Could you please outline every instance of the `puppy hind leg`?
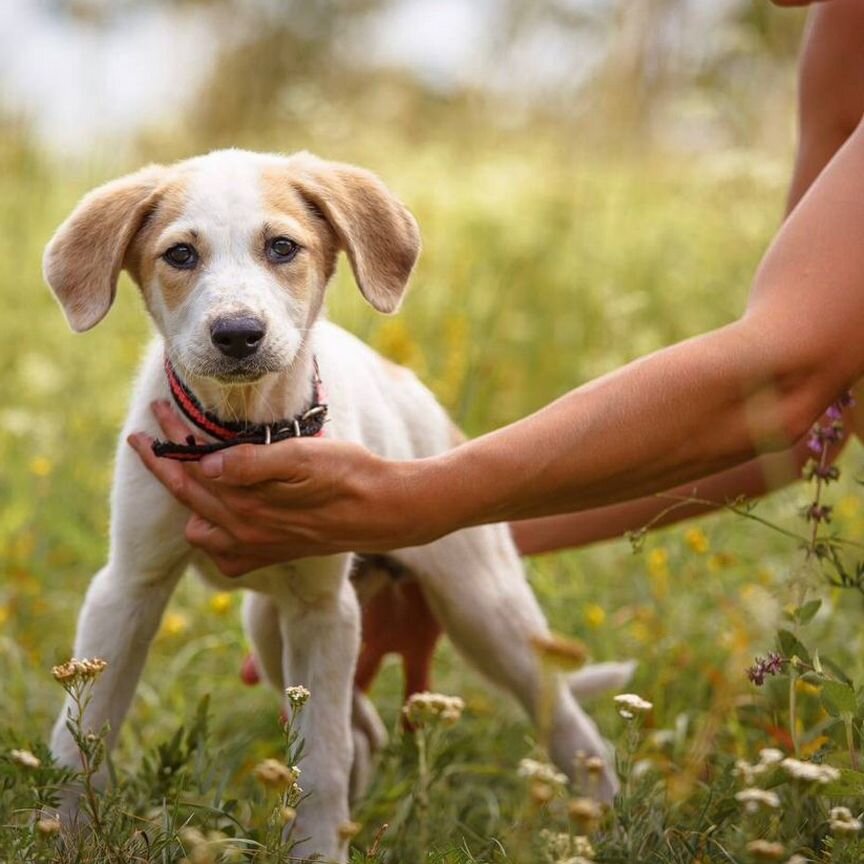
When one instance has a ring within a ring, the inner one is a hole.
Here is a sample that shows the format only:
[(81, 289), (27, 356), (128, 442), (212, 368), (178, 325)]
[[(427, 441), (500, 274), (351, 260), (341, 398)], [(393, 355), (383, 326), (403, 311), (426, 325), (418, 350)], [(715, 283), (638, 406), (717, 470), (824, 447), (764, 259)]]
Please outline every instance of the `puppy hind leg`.
[[(509, 536), (503, 526), (483, 526), (455, 533), (427, 547), (397, 553), (410, 566), (414, 567), (433, 612), (456, 647), (474, 666), (494, 683), (513, 694), (540, 728), (546, 727), (550, 756), (560, 769), (572, 777), (577, 775), (576, 756), (581, 751), (608, 759), (607, 747), (595, 725), (579, 706), (563, 680), (545, 685), (533, 644), (535, 637), (549, 635), (547, 622), (525, 578), (521, 562)], [(618, 787), (614, 772), (609, 765), (600, 791), (604, 798), (610, 799)]]

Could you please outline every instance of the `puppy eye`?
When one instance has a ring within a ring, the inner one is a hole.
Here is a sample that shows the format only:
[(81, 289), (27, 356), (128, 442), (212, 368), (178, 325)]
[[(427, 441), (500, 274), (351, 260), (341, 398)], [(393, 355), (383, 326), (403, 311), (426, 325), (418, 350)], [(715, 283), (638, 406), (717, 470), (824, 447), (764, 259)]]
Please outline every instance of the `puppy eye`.
[(285, 263), (292, 260), (296, 255), (300, 248), (298, 244), (283, 235), (269, 240), (266, 245), (266, 253), (269, 260), (274, 263)]
[(180, 269), (190, 269), (194, 268), (198, 261), (198, 254), (195, 248), (189, 244), (181, 243), (171, 246), (162, 256), (165, 261), (173, 267)]

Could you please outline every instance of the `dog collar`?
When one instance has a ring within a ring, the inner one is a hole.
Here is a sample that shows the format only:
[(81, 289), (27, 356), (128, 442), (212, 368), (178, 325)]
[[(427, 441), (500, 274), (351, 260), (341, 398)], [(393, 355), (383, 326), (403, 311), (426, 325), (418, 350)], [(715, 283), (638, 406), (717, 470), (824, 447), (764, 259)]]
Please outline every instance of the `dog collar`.
[(317, 359), (313, 359), (312, 396), (310, 407), (294, 417), (264, 424), (254, 424), (222, 420), (204, 408), (178, 374), (166, 354), (164, 365), (165, 373), (174, 402), (187, 420), (211, 437), (218, 440), (214, 443), (198, 443), (193, 436), (189, 435), (184, 443), (157, 440), (153, 442), (152, 449), (156, 456), (182, 461), (199, 461), (204, 455), (241, 444), (268, 444), (291, 438), (322, 436), (327, 413), (322, 384), (318, 369)]

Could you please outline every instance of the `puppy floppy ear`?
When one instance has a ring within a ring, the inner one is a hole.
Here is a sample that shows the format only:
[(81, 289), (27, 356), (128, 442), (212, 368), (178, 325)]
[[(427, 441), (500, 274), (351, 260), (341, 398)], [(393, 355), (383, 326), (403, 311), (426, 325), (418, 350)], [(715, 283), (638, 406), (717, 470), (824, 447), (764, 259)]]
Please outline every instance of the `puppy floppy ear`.
[(114, 300), (117, 281), (129, 246), (155, 201), (155, 193), (164, 175), (165, 168), (154, 165), (99, 187), (85, 196), (72, 213), (57, 230), (47, 246), (43, 258), (43, 275), (63, 309), (71, 328), (78, 333), (94, 327), (107, 313)]
[(348, 256), (357, 284), (367, 301), (379, 312), (392, 313), (397, 311), (405, 294), (409, 278), (420, 252), (420, 234), (415, 218), (373, 173), (347, 164), (324, 161), (305, 152), (291, 157), (292, 181), (297, 191), (330, 225)]

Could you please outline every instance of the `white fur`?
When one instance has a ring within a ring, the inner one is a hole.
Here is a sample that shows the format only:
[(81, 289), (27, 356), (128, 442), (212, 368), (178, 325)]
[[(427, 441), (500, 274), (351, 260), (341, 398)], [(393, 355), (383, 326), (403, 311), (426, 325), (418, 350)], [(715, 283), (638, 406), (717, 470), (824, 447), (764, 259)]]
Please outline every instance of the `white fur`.
[[(78, 624), (74, 656), (107, 658), (109, 665), (95, 688), (85, 721), (91, 729), (110, 722), (112, 742), (123, 720), (164, 609), (184, 569), (190, 564), (220, 590), (248, 589), (243, 619), (265, 677), (277, 688), (304, 683), (313, 694), (300, 719), (306, 742), (302, 784), (312, 797), (300, 807), (295, 836), (309, 838), (294, 854), (322, 853), (326, 860), (346, 861), (347, 849), (337, 830), (349, 817), (349, 778), (356, 758), (355, 777), (368, 773), (368, 763), (384, 732), (371, 703), (351, 692), (360, 636), (359, 606), (348, 578), (350, 555), (308, 559), (229, 580), (189, 547), (183, 535), (187, 513), (151, 475), (124, 441), (129, 432), (159, 433), (149, 407), (152, 400), (170, 398), (162, 366), (166, 340), (174, 355), (203, 358), (210, 349), (202, 335), (214, 314), (241, 306), (266, 318), (269, 338), (286, 367), (264, 377), (248, 410), (258, 422), (301, 411), (308, 396), (313, 353), (318, 360), (330, 407), (326, 436), (356, 442), (392, 460), (424, 457), (448, 449), (454, 439), (450, 420), (429, 391), (410, 372), (396, 369), (358, 340), (331, 323), (317, 322), (307, 334), (303, 314), (318, 314), (276, 291), (265, 269), (250, 260), (249, 244), (262, 219), (255, 177), (263, 157), (234, 153), (203, 157), (182, 225), (205, 235), (213, 251), (199, 289), (173, 314), (163, 307), (153, 310), (160, 333), (143, 364), (121, 439), (114, 478), (109, 560), (89, 587)], [(573, 776), (577, 751), (606, 755), (604, 743), (592, 721), (581, 710), (564, 678), (545, 688), (530, 641), (549, 629), (527, 581), (507, 526), (491, 525), (466, 529), (421, 548), (405, 549), (393, 555), (415, 572), (430, 606), (459, 651), (491, 680), (514, 695), (532, 717), (546, 725), (551, 756), (562, 770)], [(65, 728), (65, 707), (54, 729), (53, 750), (63, 764), (77, 765), (75, 746)], [(589, 676), (591, 692), (621, 682), (630, 670), (615, 666)], [(617, 787), (610, 768), (601, 791), (608, 799)], [(167, 230), (176, 237), (177, 223)]]

